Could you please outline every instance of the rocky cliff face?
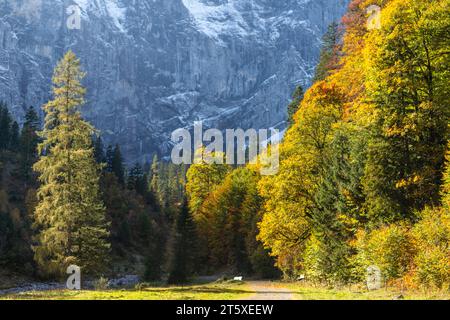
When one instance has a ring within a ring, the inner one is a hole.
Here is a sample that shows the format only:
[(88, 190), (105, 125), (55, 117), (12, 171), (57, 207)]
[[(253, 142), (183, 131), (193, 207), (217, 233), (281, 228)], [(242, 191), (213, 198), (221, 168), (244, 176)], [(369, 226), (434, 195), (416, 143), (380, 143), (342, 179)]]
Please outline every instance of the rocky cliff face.
[[(88, 89), (88, 104), (84, 109), (86, 116), (100, 129), (107, 143), (120, 143), (129, 162), (148, 160), (153, 152), (167, 153), (170, 149), (170, 133), (177, 128), (192, 126), (194, 120), (203, 120), (207, 126), (222, 128), (266, 128), (282, 125), (291, 93), (297, 84), (309, 84), (320, 50), (320, 40), (330, 22), (340, 19), (349, 0), (69, 0), (0, 0), (0, 98), (9, 104), (14, 115), (19, 119), (23, 118), (25, 108), (30, 105), (38, 107), (50, 98), (50, 81), (53, 67), (68, 49), (72, 49), (81, 59), (87, 75), (85, 83)], [(81, 9), (81, 29), (69, 29), (67, 8), (74, 4)]]

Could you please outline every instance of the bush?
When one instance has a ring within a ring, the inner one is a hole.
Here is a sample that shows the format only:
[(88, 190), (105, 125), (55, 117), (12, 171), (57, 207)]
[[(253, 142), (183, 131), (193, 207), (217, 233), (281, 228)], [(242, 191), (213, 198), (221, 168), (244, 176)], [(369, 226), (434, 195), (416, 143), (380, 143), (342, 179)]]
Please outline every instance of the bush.
[(286, 250), (281, 254), (281, 253), (277, 256), (276, 267), (282, 272), (282, 276), (284, 280), (295, 280), (304, 273), (303, 266), (302, 251), (298, 248), (292, 247), (290, 251)]
[(320, 247), (320, 243), (313, 235), (308, 241), (306, 245), (304, 256), (304, 265), (306, 273), (307, 278), (313, 281), (320, 281), (322, 277), (320, 276), (322, 275), (321, 271), (319, 258), (321, 252)]
[(343, 242), (335, 241), (329, 238), (325, 238), (323, 239), (329, 242), (320, 241), (316, 236), (312, 236), (307, 243), (304, 255), (304, 265), (307, 279), (314, 282), (325, 283), (328, 285), (340, 285), (348, 283), (351, 279), (351, 275), (352, 267), (349, 261), (350, 252), (347, 243)]
[(410, 231), (410, 227), (406, 225), (401, 225), (393, 224), (373, 231), (369, 233), (362, 231), (358, 232), (358, 238), (356, 242), (356, 246), (358, 251), (356, 258), (359, 268), (360, 277), (365, 279), (367, 267), (374, 266), (379, 268), (384, 279), (389, 280), (400, 278), (406, 274), (411, 269), (415, 251), (414, 243)]
[(107, 278), (101, 277), (94, 283), (94, 286), (95, 290), (100, 291), (104, 291), (108, 289), (109, 285), (109, 280)]
[(150, 287), (150, 284), (148, 283), (139, 283), (135, 285), (135, 290), (139, 291), (143, 291), (145, 288)]
[(449, 209), (440, 208), (436, 209), (432, 209), (428, 208), (423, 211), (421, 215), (421, 221), (414, 226), (413, 233), (417, 247), (418, 252), (414, 260), (416, 268), (415, 273), (415, 278), (418, 284), (424, 286), (432, 286), (440, 288), (449, 287), (450, 279), (450, 249), (449, 245), (450, 233), (450, 213)]

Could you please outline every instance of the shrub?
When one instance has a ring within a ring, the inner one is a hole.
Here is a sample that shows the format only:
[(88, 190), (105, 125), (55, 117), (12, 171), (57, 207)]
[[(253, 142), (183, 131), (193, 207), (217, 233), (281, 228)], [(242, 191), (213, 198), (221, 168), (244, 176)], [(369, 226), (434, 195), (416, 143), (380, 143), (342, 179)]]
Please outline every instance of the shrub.
[(135, 285), (135, 290), (139, 291), (143, 291), (145, 288), (150, 287), (150, 284), (148, 283), (139, 283)]
[(286, 250), (281, 254), (277, 256), (276, 266), (282, 273), (283, 279), (288, 280), (294, 280), (304, 273), (303, 268), (303, 264), (302, 253), (299, 248), (292, 247), (290, 251)]
[(109, 280), (107, 278), (101, 277), (94, 283), (94, 286), (95, 290), (99, 291), (103, 291), (108, 289), (109, 285)]
[(316, 282), (322, 280), (321, 274), (320, 262), (319, 258), (321, 252), (320, 243), (313, 235), (307, 242), (304, 254), (304, 265), (306, 273), (307, 279)]
[(418, 284), (429, 287), (434, 286), (440, 288), (449, 287), (450, 279), (450, 249), (449, 245), (450, 233), (450, 213), (449, 209), (441, 208), (434, 209), (428, 208), (421, 213), (421, 221), (414, 226), (413, 233), (418, 251), (414, 260), (416, 268), (415, 273), (415, 278)]
[(413, 240), (410, 233), (410, 228), (406, 225), (392, 224), (373, 231), (369, 233), (361, 231), (358, 235), (356, 246), (358, 251), (356, 259), (360, 267), (359, 271), (361, 277), (365, 277), (365, 273), (368, 267), (375, 266), (381, 270), (383, 278), (389, 280), (400, 278), (408, 272), (411, 268), (415, 250)]
[(349, 260), (350, 252), (347, 243), (324, 238), (328, 242), (321, 241), (314, 235), (308, 240), (304, 255), (304, 263), (307, 279), (316, 282), (325, 283), (329, 285), (339, 285), (347, 283), (351, 280), (351, 275), (352, 267)]

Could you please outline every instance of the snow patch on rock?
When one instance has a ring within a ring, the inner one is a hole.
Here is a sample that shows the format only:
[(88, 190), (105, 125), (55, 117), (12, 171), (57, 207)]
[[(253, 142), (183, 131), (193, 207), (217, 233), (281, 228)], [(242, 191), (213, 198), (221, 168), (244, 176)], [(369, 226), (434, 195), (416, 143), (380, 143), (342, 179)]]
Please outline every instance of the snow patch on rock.
[(125, 17), (126, 9), (119, 7), (116, 1), (111, 0), (107, 0), (105, 1), (106, 7), (110, 17), (112, 18), (114, 23), (119, 30), (123, 32), (125, 32), (126, 31), (124, 26), (123, 23), (125, 19)]
[(125, 33), (126, 31), (124, 23), (126, 16), (126, 9), (120, 6), (117, 0), (73, 0), (81, 9), (84, 15), (90, 12), (98, 16), (109, 16), (118, 30)]
[(218, 5), (209, 5), (197, 0), (182, 0), (183, 4), (188, 10), (196, 25), (199, 30), (208, 36), (219, 41), (219, 36), (226, 34), (238, 35), (245, 38), (249, 33), (249, 28), (242, 15), (235, 6), (236, 0), (230, 0), (226, 3)]

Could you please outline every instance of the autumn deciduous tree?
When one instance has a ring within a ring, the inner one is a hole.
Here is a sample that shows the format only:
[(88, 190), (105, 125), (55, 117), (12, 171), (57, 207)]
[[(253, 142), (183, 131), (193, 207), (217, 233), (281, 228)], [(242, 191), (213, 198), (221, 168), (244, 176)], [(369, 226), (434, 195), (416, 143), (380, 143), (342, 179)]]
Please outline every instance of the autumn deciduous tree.
[[(211, 192), (223, 181), (230, 168), (228, 165), (220, 164), (208, 164), (203, 161), (199, 163), (191, 165), (187, 173), (187, 180), (186, 191), (189, 198), (189, 206), (192, 213), (193, 213), (194, 219), (201, 219), (201, 213), (199, 210), (203, 202), (209, 194)], [(197, 152), (204, 152), (201, 150), (197, 150)]]
[(322, 169), (325, 152), (330, 143), (330, 136), (333, 130), (333, 124), (337, 123), (342, 117), (342, 94), (336, 85), (325, 82), (318, 82), (307, 92), (300, 108), (295, 117), (295, 124), (290, 128), (280, 149), (280, 170), (278, 175), (264, 177), (260, 183), (260, 192), (265, 201), (263, 218), (260, 224), (260, 233), (258, 237), (270, 251), (274, 255), (278, 257), (278, 266), (283, 269), (285, 273), (292, 273), (295, 268), (300, 267), (300, 261), (297, 266), (291, 262), (297, 259), (301, 259), (301, 251), (312, 230), (311, 222), (313, 218), (316, 205), (314, 197), (320, 181), (319, 173)]
[(448, 36), (450, 31), (449, 2), (445, 0), (437, 1), (422, 0), (414, 1), (392, 0), (387, 3), (382, 12), (382, 28), (369, 33), (365, 50), (368, 71), (366, 85), (369, 98), (375, 107), (377, 117), (369, 144), (368, 161), (364, 181), (367, 197), (367, 205), (370, 216), (380, 222), (393, 221), (405, 218), (411, 218), (413, 210), (422, 210), (426, 205), (438, 203), (448, 132), (449, 101), (448, 71), (450, 67), (450, 46)]

